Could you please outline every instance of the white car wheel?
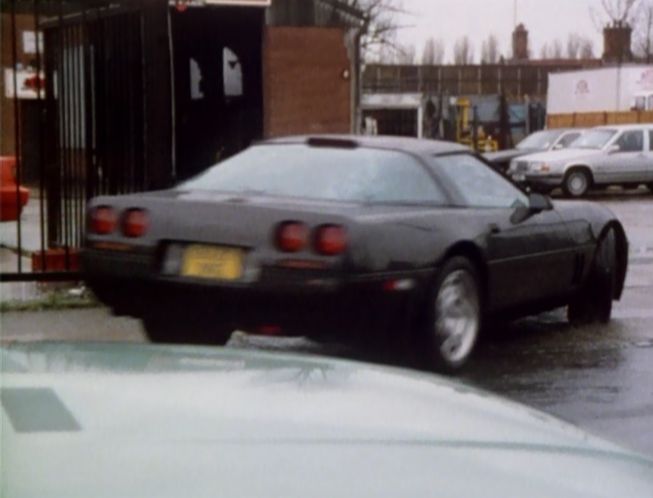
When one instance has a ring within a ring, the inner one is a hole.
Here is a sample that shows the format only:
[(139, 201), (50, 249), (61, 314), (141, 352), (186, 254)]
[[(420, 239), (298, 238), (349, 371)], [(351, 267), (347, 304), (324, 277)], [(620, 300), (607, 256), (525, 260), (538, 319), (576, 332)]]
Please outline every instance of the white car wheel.
[(591, 181), (587, 172), (581, 169), (575, 169), (568, 173), (565, 178), (563, 187), (566, 194), (572, 197), (581, 197), (585, 195), (590, 187)]

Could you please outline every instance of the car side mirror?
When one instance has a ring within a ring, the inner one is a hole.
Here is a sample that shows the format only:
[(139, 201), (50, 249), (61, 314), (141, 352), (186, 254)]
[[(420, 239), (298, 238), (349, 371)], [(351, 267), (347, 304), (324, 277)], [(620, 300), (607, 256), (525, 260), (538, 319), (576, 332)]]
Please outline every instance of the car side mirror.
[(529, 209), (534, 213), (551, 210), (553, 209), (553, 205), (549, 197), (540, 193), (529, 193)]
[(510, 219), (513, 224), (521, 223), (532, 216), (543, 211), (551, 210), (553, 209), (553, 205), (549, 197), (539, 193), (529, 193), (529, 203), (527, 207), (520, 203), (519, 206), (517, 206)]
[(613, 154), (619, 152), (620, 152), (621, 149), (619, 145), (615, 144), (609, 146), (607, 150), (608, 154)]

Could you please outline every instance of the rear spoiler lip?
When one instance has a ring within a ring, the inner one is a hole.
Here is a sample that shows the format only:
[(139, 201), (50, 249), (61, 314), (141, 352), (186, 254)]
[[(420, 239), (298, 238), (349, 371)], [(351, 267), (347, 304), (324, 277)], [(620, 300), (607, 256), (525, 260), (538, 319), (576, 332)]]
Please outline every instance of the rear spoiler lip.
[(335, 148), (354, 149), (359, 147), (359, 144), (355, 140), (343, 138), (327, 137), (311, 137), (306, 140), (307, 145), (311, 147), (326, 147)]

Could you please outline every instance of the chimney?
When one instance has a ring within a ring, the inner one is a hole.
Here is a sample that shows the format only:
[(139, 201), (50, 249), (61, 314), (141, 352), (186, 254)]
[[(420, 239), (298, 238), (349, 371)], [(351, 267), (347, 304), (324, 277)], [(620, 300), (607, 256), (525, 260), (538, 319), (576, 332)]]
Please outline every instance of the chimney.
[(528, 38), (528, 31), (523, 24), (519, 24), (513, 32), (512, 38), (513, 60), (518, 61), (525, 60), (529, 59)]
[(603, 60), (607, 62), (628, 62), (633, 60), (633, 56), (631, 48), (632, 29), (628, 23), (617, 21), (610, 25), (606, 26), (603, 31), (604, 37), (604, 49)]

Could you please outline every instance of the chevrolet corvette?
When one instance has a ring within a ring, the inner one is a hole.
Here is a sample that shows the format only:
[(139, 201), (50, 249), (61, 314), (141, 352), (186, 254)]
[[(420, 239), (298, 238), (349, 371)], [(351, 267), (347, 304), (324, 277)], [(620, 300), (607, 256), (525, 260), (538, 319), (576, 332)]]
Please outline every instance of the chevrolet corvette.
[(428, 368), (453, 372), (467, 363), (484, 324), (495, 318), (509, 319), (564, 306), (572, 323), (608, 322), (614, 300), (621, 298), (627, 269), (628, 242), (621, 223), (607, 208), (584, 201), (553, 201), (542, 195), (521, 190), (466, 147), (444, 142), (404, 138), (323, 135), (279, 138), (261, 142), (169, 190), (93, 198), (88, 207), (88, 226), (82, 260), (87, 284), (114, 312), (140, 318), (149, 337), (153, 342), (218, 344), (226, 342), (234, 329), (271, 334), (306, 335), (315, 338), (333, 337), (363, 345), (405, 348)]

